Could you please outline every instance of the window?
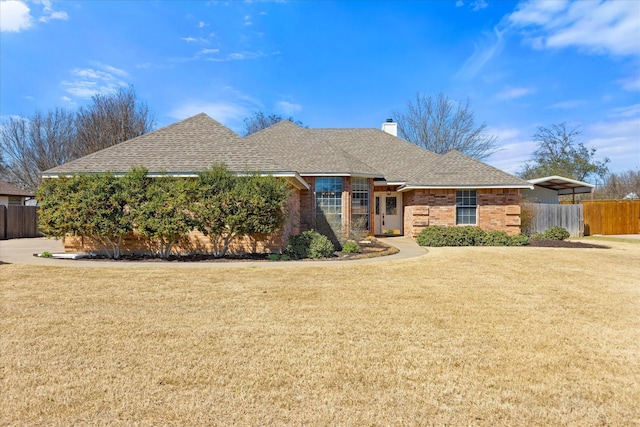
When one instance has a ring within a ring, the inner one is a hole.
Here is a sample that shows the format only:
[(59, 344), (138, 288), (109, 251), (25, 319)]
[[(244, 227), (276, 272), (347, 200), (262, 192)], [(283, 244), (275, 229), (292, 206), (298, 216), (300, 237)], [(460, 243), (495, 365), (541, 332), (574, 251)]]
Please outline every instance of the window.
[(324, 230), (327, 225), (330, 228), (335, 232), (339, 232), (341, 228), (342, 210), (342, 177), (319, 177), (315, 179), (316, 203), (316, 229), (319, 231)]
[(13, 205), (20, 206), (24, 205), (23, 198), (18, 196), (9, 196), (8, 199), (8, 205)]
[(352, 227), (357, 227), (365, 230), (369, 230), (369, 180), (366, 178), (352, 178)]
[(456, 224), (461, 225), (476, 225), (477, 221), (476, 215), (477, 211), (477, 190), (457, 190), (456, 195)]

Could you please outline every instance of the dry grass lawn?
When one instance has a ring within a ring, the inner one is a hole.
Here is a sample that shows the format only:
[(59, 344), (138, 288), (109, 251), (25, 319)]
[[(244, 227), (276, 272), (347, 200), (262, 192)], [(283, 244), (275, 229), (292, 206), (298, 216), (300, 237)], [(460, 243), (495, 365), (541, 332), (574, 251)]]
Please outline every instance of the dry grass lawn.
[(100, 269), (1, 265), (0, 275), (0, 425), (577, 425), (640, 425), (640, 245), (610, 241), (611, 249), (485, 248), (433, 248), (421, 259), (371, 264), (318, 265), (292, 268), (283, 263), (274, 267), (173, 269)]

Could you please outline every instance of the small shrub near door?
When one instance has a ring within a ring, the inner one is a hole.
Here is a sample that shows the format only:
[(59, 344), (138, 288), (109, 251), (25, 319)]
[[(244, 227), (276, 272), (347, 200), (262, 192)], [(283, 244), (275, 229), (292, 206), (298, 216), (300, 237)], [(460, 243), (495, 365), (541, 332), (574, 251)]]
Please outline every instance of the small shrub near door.
[(327, 258), (333, 256), (334, 250), (334, 245), (327, 237), (315, 231), (311, 230), (295, 236), (290, 236), (285, 253), (293, 259), (318, 258)]
[(359, 253), (362, 251), (361, 250), (357, 243), (353, 241), (346, 241), (342, 248), (342, 252), (345, 253)]

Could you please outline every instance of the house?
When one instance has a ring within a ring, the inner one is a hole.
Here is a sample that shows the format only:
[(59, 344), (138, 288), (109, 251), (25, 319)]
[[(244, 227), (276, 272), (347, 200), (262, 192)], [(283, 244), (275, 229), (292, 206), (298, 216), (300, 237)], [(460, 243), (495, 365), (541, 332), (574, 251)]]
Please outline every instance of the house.
[(520, 190), (534, 187), (528, 182), (455, 151), (440, 156), (397, 137), (397, 124), (389, 121), (382, 125), (382, 129), (306, 129), (287, 120), (244, 138), (202, 113), (182, 121), (46, 171), (42, 177), (51, 178), (72, 174), (106, 172), (125, 173), (134, 166), (145, 166), (152, 175), (160, 173), (188, 177), (217, 163), (224, 163), (229, 170), (239, 173), (256, 173), (269, 174), (289, 181), (294, 191), (287, 205), (288, 221), (279, 236), (240, 243), (250, 250), (279, 250), (285, 244), (288, 236), (312, 228), (322, 230), (335, 240), (342, 231), (358, 226), (373, 235), (404, 235), (415, 237), (427, 225), (477, 225), (486, 230), (502, 230), (511, 235), (520, 233)]
[(36, 196), (33, 193), (23, 190), (16, 186), (12, 184), (2, 181), (0, 181), (0, 205), (7, 206), (24, 206), (28, 200), (32, 199)]
[(536, 178), (528, 181), (535, 186), (530, 190), (523, 190), (522, 195), (525, 200), (536, 203), (555, 204), (559, 204), (559, 195), (571, 195), (575, 204), (575, 194), (591, 194), (592, 199), (595, 186), (592, 184), (559, 176), (546, 176), (548, 177)]

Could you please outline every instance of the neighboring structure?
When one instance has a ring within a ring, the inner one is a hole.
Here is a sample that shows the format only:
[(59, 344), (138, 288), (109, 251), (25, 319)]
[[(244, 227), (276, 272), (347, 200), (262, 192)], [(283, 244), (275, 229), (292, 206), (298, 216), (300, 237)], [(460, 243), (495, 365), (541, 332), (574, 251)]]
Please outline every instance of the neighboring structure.
[(0, 205), (7, 206), (24, 206), (27, 200), (33, 199), (35, 196), (33, 193), (23, 190), (16, 186), (12, 184), (6, 182), (0, 181)]
[(69, 174), (103, 172), (125, 173), (134, 166), (145, 166), (151, 174), (165, 174), (188, 177), (215, 164), (224, 163), (229, 170), (239, 173), (263, 173), (287, 179), (295, 190), (288, 204), (288, 222), (279, 238), (270, 240), (266, 250), (282, 248), (289, 236), (311, 228), (319, 229), (335, 239), (342, 232), (357, 226), (362, 227), (370, 234), (402, 234), (414, 237), (427, 225), (477, 225), (486, 230), (503, 230), (512, 235), (520, 232), (520, 189), (533, 189), (533, 184), (455, 151), (438, 155), (396, 137), (397, 124), (389, 121), (383, 124), (383, 131), (372, 129), (305, 129), (286, 120), (244, 138), (202, 113), (177, 123), (100, 151), (47, 171), (43, 174), (43, 178), (53, 178)]
[(554, 204), (559, 204), (559, 195), (571, 195), (575, 204), (575, 194), (591, 194), (593, 198), (593, 193), (595, 186), (591, 184), (559, 176), (549, 176), (530, 180), (528, 181), (535, 186), (533, 190), (523, 190), (521, 194), (524, 199), (531, 202), (537, 203)]

